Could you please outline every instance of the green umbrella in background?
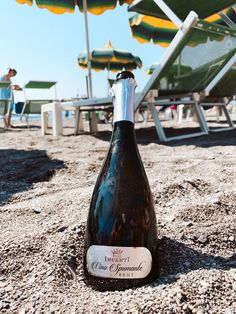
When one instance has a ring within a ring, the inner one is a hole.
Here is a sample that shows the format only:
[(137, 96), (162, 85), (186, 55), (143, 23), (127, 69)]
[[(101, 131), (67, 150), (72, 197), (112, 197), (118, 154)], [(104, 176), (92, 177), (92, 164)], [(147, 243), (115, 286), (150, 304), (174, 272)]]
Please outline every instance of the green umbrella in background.
[[(143, 43), (148, 42), (152, 42), (161, 46), (162, 47), (167, 47), (170, 43), (178, 30), (175, 24), (169, 20), (165, 20), (161, 18), (139, 14), (136, 14), (129, 19), (130, 28), (131, 26), (132, 35), (138, 42)], [(219, 14), (215, 14), (205, 19), (208, 23), (209, 22), (225, 26), (228, 26), (225, 20), (228, 20), (228, 22), (234, 24), (234, 28), (236, 25), (236, 13), (234, 7), (229, 8), (224, 10)]]
[(140, 14), (136, 14), (129, 19), (130, 28), (131, 26), (132, 35), (138, 42), (143, 43), (152, 41), (155, 44), (157, 44), (163, 47), (167, 47), (170, 43), (177, 32), (177, 28), (173, 22), (150, 16)]
[(117, 1), (121, 5), (126, 4), (130, 4), (135, 0), (75, 0), (33, 0), (14, 0), (21, 4), (27, 4), (31, 6), (36, 3), (39, 8), (45, 8), (56, 14), (62, 14), (66, 12), (73, 13), (76, 7), (82, 12), (84, 13), (85, 24), (86, 38), (86, 47), (88, 58), (88, 77), (89, 93), (89, 97), (92, 97), (92, 91), (91, 68), (90, 54), (89, 39), (88, 25), (87, 16), (87, 11), (96, 15), (101, 14), (107, 10), (116, 8)]
[[(91, 64), (91, 68), (96, 71), (101, 71), (107, 69), (108, 73), (108, 80), (110, 71), (115, 72), (123, 70), (127, 70), (131, 71), (138, 68), (142, 68), (142, 62), (140, 58), (127, 51), (119, 49), (114, 48), (111, 42), (109, 41), (104, 48), (97, 48), (92, 51), (90, 56)], [(83, 52), (79, 54), (78, 63), (81, 68), (86, 69), (88, 64), (87, 52)]]
[[(129, 70), (131, 71), (137, 68), (142, 68), (142, 62), (140, 58), (127, 51), (119, 49), (114, 48), (111, 42), (109, 41), (104, 48), (98, 48), (94, 49), (91, 53), (91, 59), (92, 69), (96, 71), (101, 71), (107, 69), (109, 78), (109, 71), (116, 72), (122, 70)], [(84, 69), (87, 68), (88, 63), (87, 56), (87, 52), (81, 52), (78, 58), (78, 65)]]

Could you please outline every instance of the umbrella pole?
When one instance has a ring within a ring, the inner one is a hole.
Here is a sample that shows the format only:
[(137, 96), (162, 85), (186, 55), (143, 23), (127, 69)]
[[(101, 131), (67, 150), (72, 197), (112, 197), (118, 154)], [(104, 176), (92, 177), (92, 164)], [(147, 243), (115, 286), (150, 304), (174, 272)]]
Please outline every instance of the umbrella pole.
[(92, 84), (91, 67), (91, 58), (90, 53), (89, 36), (88, 26), (87, 9), (87, 0), (83, 0), (83, 9), (85, 25), (86, 39), (87, 55), (87, 59), (88, 77), (89, 97), (90, 98), (94, 97), (93, 96), (92, 89)]
[[(93, 97), (92, 89), (92, 85), (91, 66), (91, 58), (90, 54), (89, 37), (88, 25), (87, 10), (87, 0), (83, 0), (83, 8), (85, 25), (86, 39), (87, 55), (87, 59), (88, 77), (88, 89), (89, 93), (88, 97), (91, 98)], [(96, 116), (95, 112), (90, 112), (89, 115), (89, 121), (90, 131), (92, 132), (96, 132), (97, 130), (97, 123)]]
[(107, 71), (108, 69), (107, 77), (108, 89), (107, 93), (109, 97), (110, 86), (111, 88), (109, 80), (110, 64), (110, 62), (108, 62), (108, 63)]

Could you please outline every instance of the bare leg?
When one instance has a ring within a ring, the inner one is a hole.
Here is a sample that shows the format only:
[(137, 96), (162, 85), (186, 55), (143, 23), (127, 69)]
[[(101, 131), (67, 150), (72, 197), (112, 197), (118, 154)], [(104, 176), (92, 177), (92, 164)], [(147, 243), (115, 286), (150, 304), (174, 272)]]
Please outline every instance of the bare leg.
[(7, 128), (6, 115), (3, 116), (4, 128)]
[(10, 111), (5, 115), (4, 119), (4, 123), (6, 128), (9, 128), (11, 125), (11, 111)]

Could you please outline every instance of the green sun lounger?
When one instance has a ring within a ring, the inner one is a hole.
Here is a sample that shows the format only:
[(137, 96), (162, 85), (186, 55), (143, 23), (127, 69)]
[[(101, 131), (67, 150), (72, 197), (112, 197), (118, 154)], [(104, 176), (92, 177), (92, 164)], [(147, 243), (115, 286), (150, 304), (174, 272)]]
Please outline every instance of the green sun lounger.
[[(58, 82), (52, 81), (35, 81), (31, 80), (26, 84), (24, 86), (25, 97), (25, 101), (20, 114), (22, 120), (23, 115), (26, 118), (27, 126), (29, 126), (29, 116), (33, 114), (41, 114), (41, 105), (53, 102), (57, 98), (56, 93), (56, 83)], [(55, 89), (55, 94), (54, 99), (28, 99), (26, 95), (26, 90), (32, 89), (41, 90), (48, 90), (52, 88), (53, 86)]]
[[(236, 62), (236, 31), (227, 27), (211, 24), (199, 19), (195, 12), (190, 12), (183, 23), (173, 11), (166, 10), (166, 16), (175, 16), (172, 21), (180, 28), (171, 43), (159, 64), (141, 93), (135, 104), (136, 109), (141, 106), (146, 102), (151, 110), (154, 119), (157, 132), (161, 141), (166, 141), (208, 134), (209, 128), (202, 109), (202, 105), (207, 97), (213, 98), (214, 93), (217, 89), (217, 84), (221, 84), (227, 76), (227, 74)], [(166, 136), (156, 109), (156, 105), (169, 106), (173, 104), (177, 105), (186, 104), (191, 106), (195, 112), (200, 129), (198, 132), (169, 137)], [(139, 3), (145, 5), (152, 2), (158, 8), (154, 1), (144, 0), (146, 1), (136, 1), (129, 8), (133, 10)], [(228, 129), (234, 127), (230, 118), (227, 114)], [(147, 98), (152, 90), (156, 91), (156, 96)], [(188, 72), (181, 73), (181, 67), (188, 67)], [(210, 1), (220, 6), (221, 1)], [(214, 13), (214, 10), (210, 11), (208, 7), (208, 14)], [(158, 4), (160, 1), (163, 5), (163, 0), (155, 0)], [(198, 1), (198, 4), (203, 3), (206, 1)], [(186, 13), (182, 15), (179, 14), (182, 19)], [(165, 1), (171, 3), (175, 3), (172, 1)], [(226, 1), (229, 5), (233, 3)], [(145, 12), (138, 11), (140, 14)], [(186, 2), (192, 3), (191, 0)], [(222, 107), (226, 105), (222, 103)], [(153, 56), (154, 61), (156, 56)]]
[(220, 131), (229, 129), (234, 127), (234, 125), (227, 108), (230, 102), (235, 99), (236, 91), (236, 62), (230, 69), (219, 81), (210, 92), (208, 96), (204, 97), (200, 102), (200, 105), (205, 109), (214, 106), (218, 107), (218, 114), (215, 119), (220, 123), (220, 114), (224, 114), (228, 123), (229, 127), (227, 128), (224, 126), (215, 128), (208, 126), (209, 131)]

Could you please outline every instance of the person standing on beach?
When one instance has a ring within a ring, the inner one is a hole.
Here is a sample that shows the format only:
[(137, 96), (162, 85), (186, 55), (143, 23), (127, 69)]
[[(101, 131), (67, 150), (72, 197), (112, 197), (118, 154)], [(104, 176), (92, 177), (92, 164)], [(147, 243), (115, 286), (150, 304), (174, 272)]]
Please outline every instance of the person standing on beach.
[[(4, 88), (0, 89), (0, 99), (7, 100), (5, 99), (9, 99), (8, 111), (4, 117), (4, 123), (6, 128), (11, 127), (11, 116), (14, 105), (14, 97), (13, 90), (22, 90), (22, 88), (18, 85), (11, 85), (11, 88)], [(10, 81), (11, 83), (11, 78), (16, 76), (17, 72), (15, 69), (11, 68), (9, 68), (7, 73), (0, 78), (0, 81)]]

